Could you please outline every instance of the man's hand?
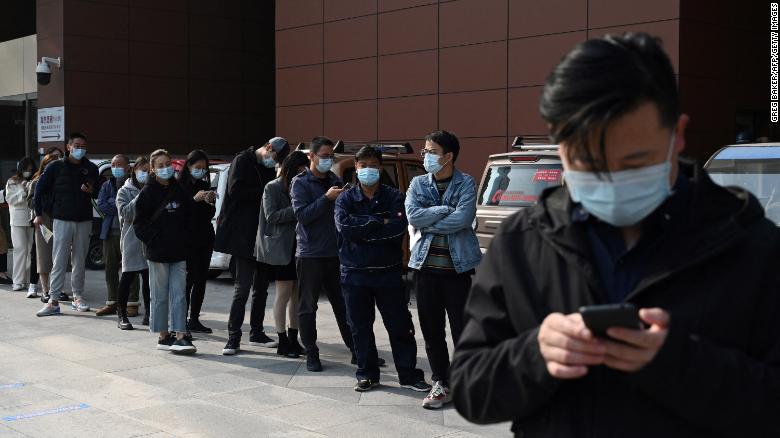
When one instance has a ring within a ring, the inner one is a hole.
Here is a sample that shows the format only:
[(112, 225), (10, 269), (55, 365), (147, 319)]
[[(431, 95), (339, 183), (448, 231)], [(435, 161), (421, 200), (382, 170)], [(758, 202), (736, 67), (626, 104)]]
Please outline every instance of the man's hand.
[(89, 194), (93, 193), (93, 189), (91, 183), (83, 183), (81, 187), (81, 191)]
[(207, 192), (202, 190), (200, 190), (195, 194), (193, 198), (195, 202), (200, 202), (204, 200)]
[(625, 372), (636, 372), (652, 361), (666, 340), (670, 319), (669, 313), (659, 308), (650, 308), (648, 309), (640, 309), (639, 316), (646, 323), (650, 325), (650, 329), (638, 330), (614, 327), (607, 330), (610, 337), (623, 342), (623, 343), (605, 340), (607, 352), (603, 363), (608, 367)]
[(212, 191), (207, 191), (205, 195), (205, 198), (206, 202), (211, 203), (213, 203), (212, 204), (216, 202), (217, 196), (216, 192)]
[(344, 190), (338, 187), (339, 186), (334, 186), (329, 189), (328, 190), (325, 195), (328, 200), (333, 201), (341, 194)]
[(604, 363), (607, 350), (604, 341), (597, 338), (586, 327), (579, 313), (564, 315), (560, 313), (554, 313), (547, 316), (540, 327), (538, 338), (541, 353), (545, 360), (548, 372), (555, 378), (564, 379), (574, 379), (587, 375), (589, 365), (598, 365)]
[(33, 223), (35, 226), (39, 226), (44, 224), (44, 218), (41, 216), (36, 216), (34, 220), (33, 219)]

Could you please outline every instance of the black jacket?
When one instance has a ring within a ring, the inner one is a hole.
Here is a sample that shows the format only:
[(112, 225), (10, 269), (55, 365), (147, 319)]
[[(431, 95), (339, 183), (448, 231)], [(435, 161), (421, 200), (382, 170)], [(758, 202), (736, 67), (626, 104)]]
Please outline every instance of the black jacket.
[[(97, 198), (100, 188), (98, 184), (98, 169), (96, 165), (84, 157), (79, 163), (74, 164), (67, 158), (55, 161), (48, 165), (42, 174), (37, 185), (34, 200), (36, 215), (50, 214), (52, 218), (67, 221), (81, 222), (92, 220), (93, 214), (92, 199)], [(82, 191), (81, 186), (86, 183), (92, 184), (93, 193), (89, 194)]]
[(210, 191), (211, 188), (207, 182), (202, 180), (180, 184), (185, 193), (193, 200), (190, 227), (190, 248), (197, 249), (209, 250), (213, 249), (215, 234), (214, 228), (212, 222), (215, 212), (215, 205), (203, 201), (195, 203), (193, 197), (200, 191)]
[(246, 258), (253, 258), (255, 238), (258, 226), (261, 203), (265, 185), (276, 177), (275, 169), (270, 169), (258, 162), (255, 153), (259, 146), (255, 146), (239, 153), (232, 161), (228, 177), (228, 183), (218, 220), (214, 250), (220, 252)]
[[(136, 235), (144, 244), (147, 259), (154, 262), (167, 263), (186, 261), (190, 247), (189, 242), (191, 236), (189, 231), (192, 208), (192, 200), (174, 179), (168, 186), (164, 186), (151, 179), (149, 183), (145, 185), (138, 196), (136, 203), (136, 215), (133, 225)], [(165, 207), (160, 215), (152, 222), (152, 218), (166, 199)], [(168, 198), (169, 191), (174, 191), (172, 196)]]
[(665, 344), (651, 363), (636, 373), (623, 373), (603, 367), (592, 367), (584, 378), (568, 381), (553, 379), (547, 371), (537, 341), (539, 323), (551, 312), (575, 313), (579, 306), (605, 302), (582, 223), (572, 223), (570, 197), (563, 187), (544, 192), (539, 204), (507, 219), (496, 235), (479, 269), (467, 304), (465, 328), (455, 352), (451, 371), (456, 409), (469, 420), (483, 424), (511, 420), (517, 437), (742, 437), (775, 436), (778, 432), (775, 417), (780, 410), (780, 330), (775, 320), (780, 313), (780, 231), (764, 217), (762, 207), (753, 196), (737, 189), (728, 190), (715, 185), (705, 173), (687, 165), (680, 167), (691, 179), (687, 214), (672, 217), (642, 280), (626, 300), (640, 307), (662, 307), (671, 314), (671, 325)]

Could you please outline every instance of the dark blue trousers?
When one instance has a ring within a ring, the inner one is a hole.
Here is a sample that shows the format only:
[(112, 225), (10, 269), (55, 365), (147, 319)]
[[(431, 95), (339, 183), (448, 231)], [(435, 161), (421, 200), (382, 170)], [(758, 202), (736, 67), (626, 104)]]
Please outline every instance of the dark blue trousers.
[(408, 309), (404, 291), (399, 277), (398, 285), (360, 286), (342, 283), (342, 291), (346, 306), (348, 322), (352, 332), (355, 353), (358, 361), (357, 378), (379, 380), (378, 354), (373, 329), (375, 318), (375, 305), (379, 311), (389, 335), (394, 362), (401, 384), (411, 384), (423, 378), (423, 371), (416, 368), (417, 348), (411, 315)]

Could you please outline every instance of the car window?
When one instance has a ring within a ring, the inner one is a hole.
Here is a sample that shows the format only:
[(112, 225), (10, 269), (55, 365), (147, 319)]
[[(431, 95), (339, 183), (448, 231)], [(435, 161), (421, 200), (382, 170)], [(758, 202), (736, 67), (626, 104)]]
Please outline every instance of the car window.
[(491, 165), (488, 169), (484, 184), (480, 191), (479, 205), (492, 206), (523, 207), (533, 205), (537, 200), (542, 191), (549, 187), (561, 185), (562, 169), (560, 164), (525, 165), (517, 164), (507, 164), (505, 165)]
[(736, 186), (750, 191), (758, 200), (765, 209), (767, 217), (776, 224), (780, 224), (780, 160), (743, 160), (715, 160), (709, 165), (707, 170), (712, 180), (723, 186)]

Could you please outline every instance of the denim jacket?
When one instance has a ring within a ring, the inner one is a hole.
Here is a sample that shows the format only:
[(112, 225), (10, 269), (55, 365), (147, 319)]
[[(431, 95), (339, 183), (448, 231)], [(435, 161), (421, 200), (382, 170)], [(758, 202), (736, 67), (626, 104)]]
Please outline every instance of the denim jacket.
[(476, 268), (482, 256), (473, 226), (476, 215), (476, 185), (473, 178), (455, 169), (450, 183), (444, 195), (440, 198), (433, 176), (429, 174), (415, 177), (411, 182), (407, 194), (405, 204), (412, 242), (409, 267), (413, 269), (420, 269), (426, 260), (433, 236), (437, 234), (447, 236), (452, 260), (457, 272), (462, 273)]
[(116, 203), (117, 190), (116, 185), (123, 185), (124, 181), (120, 182), (112, 176), (104, 182), (100, 189), (97, 201), (97, 205), (103, 217), (101, 228), (100, 240), (107, 240), (110, 234), (119, 234), (120, 228), (117, 208)]

